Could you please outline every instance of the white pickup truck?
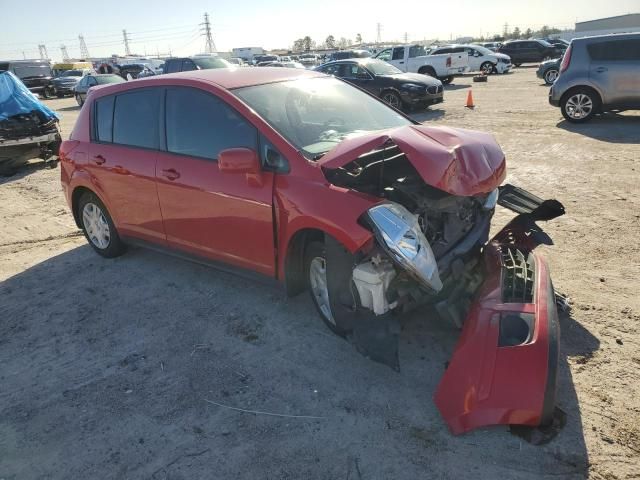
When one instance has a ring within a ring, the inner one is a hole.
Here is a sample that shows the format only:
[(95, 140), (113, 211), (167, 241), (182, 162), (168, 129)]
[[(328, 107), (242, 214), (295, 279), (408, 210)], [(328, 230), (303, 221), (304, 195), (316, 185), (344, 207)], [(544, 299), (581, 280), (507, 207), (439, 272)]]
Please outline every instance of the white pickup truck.
[(392, 64), (404, 72), (419, 73), (438, 78), (445, 84), (450, 83), (455, 76), (469, 71), (469, 60), (467, 52), (462, 52), (438, 55), (428, 55), (425, 47), (418, 45), (397, 45), (381, 51), (374, 57)]

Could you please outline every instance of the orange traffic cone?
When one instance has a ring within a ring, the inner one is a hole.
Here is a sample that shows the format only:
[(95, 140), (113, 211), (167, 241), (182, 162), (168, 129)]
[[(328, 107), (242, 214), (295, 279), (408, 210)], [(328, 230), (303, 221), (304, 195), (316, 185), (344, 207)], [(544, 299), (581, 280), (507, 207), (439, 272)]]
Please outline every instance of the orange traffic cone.
[(472, 109), (475, 108), (474, 102), (473, 100), (472, 89), (470, 88), (468, 92), (466, 103), (464, 107)]

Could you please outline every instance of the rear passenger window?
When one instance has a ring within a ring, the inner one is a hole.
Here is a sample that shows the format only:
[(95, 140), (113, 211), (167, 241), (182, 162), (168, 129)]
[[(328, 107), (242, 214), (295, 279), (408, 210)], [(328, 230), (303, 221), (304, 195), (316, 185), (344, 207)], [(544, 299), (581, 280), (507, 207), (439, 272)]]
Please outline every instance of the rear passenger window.
[(173, 153), (198, 157), (215, 160), (218, 156), (219, 152), (227, 148), (246, 147), (257, 151), (257, 130), (245, 120), (234, 110), (212, 95), (192, 88), (174, 88), (167, 90), (166, 98), (166, 128), (167, 150)]
[(95, 124), (96, 122), (95, 132), (96, 140), (103, 142), (113, 142), (113, 111), (115, 96), (110, 96), (99, 99), (95, 102)]
[(587, 45), (587, 49), (591, 59), (597, 61), (621, 61), (640, 60), (640, 40), (635, 40), (620, 40), (595, 43)]
[(182, 60), (167, 60), (166, 63), (166, 73), (172, 73), (179, 72), (182, 62)]
[(115, 101), (113, 133), (113, 142), (118, 144), (155, 149), (159, 149), (159, 136), (158, 131), (159, 119), (160, 89), (145, 89), (117, 95)]

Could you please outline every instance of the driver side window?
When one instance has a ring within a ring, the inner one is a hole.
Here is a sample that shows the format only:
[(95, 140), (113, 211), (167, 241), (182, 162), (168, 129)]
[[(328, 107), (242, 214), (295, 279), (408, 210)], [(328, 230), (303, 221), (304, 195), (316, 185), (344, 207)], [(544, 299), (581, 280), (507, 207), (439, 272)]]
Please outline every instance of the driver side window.
[(392, 49), (386, 49), (379, 53), (376, 57), (377, 58), (383, 61), (387, 61), (391, 60), (391, 53)]

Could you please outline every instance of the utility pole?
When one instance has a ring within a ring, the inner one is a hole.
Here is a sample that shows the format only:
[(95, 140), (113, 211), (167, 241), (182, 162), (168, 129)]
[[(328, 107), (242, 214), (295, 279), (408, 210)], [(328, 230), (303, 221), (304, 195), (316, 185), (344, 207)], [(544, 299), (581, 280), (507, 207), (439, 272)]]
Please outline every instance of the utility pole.
[(407, 44), (408, 42), (408, 32), (405, 32), (404, 35), (404, 43)]
[(129, 56), (131, 53), (130, 49), (129, 44), (130, 39), (125, 28), (122, 30), (124, 43), (125, 49), (125, 55)]
[(43, 44), (39, 44), (38, 47), (40, 55), (40, 58), (44, 60), (48, 59), (48, 53), (45, 45)]
[(506, 38), (508, 34), (508, 32), (509, 24), (507, 23), (504, 24), (503, 36)]
[(68, 61), (70, 57), (69, 56), (67, 51), (67, 47), (65, 45), (61, 45), (60, 48), (62, 55), (62, 57), (64, 61)]
[(379, 21), (376, 25), (377, 34), (376, 37), (376, 43), (381, 43), (381, 32), (382, 26), (380, 22)]
[(80, 45), (80, 54), (81, 58), (86, 59), (90, 57), (90, 55), (84, 39), (84, 37), (81, 33), (78, 37)]
[(200, 24), (203, 28), (201, 28), (202, 34), (205, 38), (205, 53), (212, 53), (216, 51), (216, 47), (212, 35), (211, 26), (209, 18), (209, 14), (205, 12), (204, 15), (204, 23)]

